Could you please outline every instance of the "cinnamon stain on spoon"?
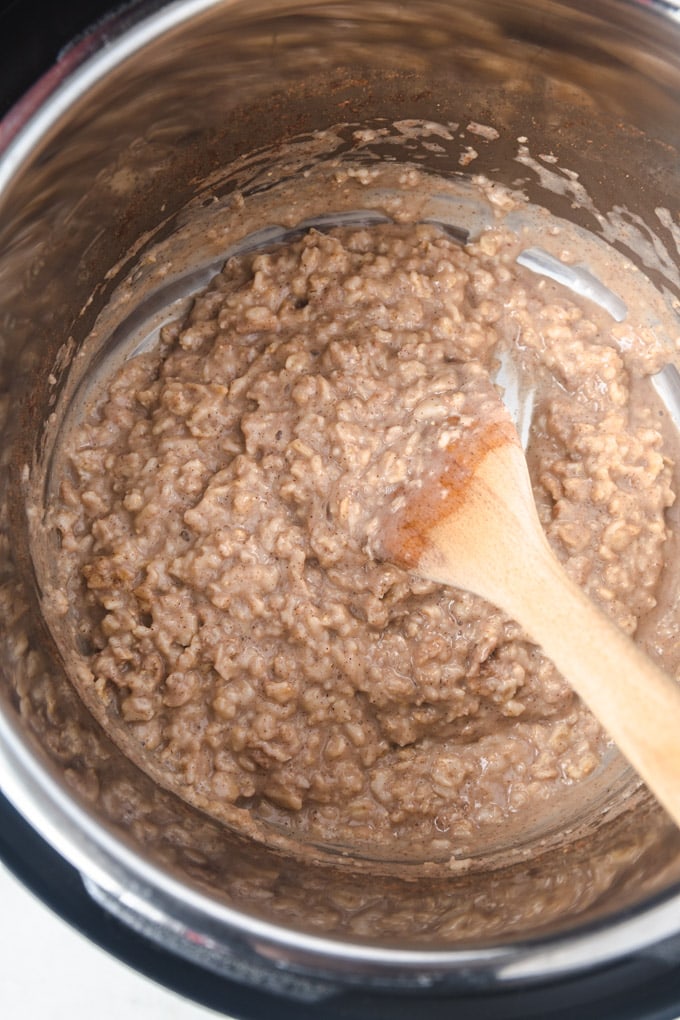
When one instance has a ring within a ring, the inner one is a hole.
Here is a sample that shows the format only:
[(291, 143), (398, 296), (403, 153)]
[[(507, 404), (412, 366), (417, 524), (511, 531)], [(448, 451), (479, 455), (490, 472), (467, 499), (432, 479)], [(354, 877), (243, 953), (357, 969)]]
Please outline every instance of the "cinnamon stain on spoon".
[[(498, 414), (489, 414), (485, 420), (476, 420), (463, 432), (458, 440), (448, 443), (437, 460), (432, 475), (421, 488), (409, 495), (404, 509), (386, 520), (382, 537), (382, 545), (386, 558), (409, 570), (416, 570), (425, 552), (433, 544), (429, 534), (437, 524), (453, 515), (466, 502), (470, 486), (476, 478), (481, 462), (493, 451), (508, 444), (519, 445), (517, 433), (503, 408)], [(460, 420), (457, 415), (449, 419), (449, 424), (458, 425)]]

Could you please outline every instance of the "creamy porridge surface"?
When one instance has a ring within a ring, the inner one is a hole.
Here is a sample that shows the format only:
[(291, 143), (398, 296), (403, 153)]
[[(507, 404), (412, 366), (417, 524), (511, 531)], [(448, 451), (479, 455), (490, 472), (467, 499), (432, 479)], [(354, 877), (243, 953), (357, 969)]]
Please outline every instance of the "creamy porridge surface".
[(539, 512), (551, 544), (573, 578), (630, 634), (654, 607), (674, 494), (659, 409), (632, 376), (644, 363), (643, 342), (632, 344), (606, 314), (517, 266), (518, 236), (499, 225), (464, 248), (434, 225), (386, 225), (316, 232), (271, 251), (232, 258), (183, 321), (164, 328), (159, 349), (127, 361), (96, 408), (72, 433), (59, 496), (48, 518), (59, 534), (68, 592), (85, 601), (90, 613), (80, 684), (115, 729), (121, 722), (143, 767), (191, 802), (244, 829), (255, 817), (306, 841), (340, 846), (474, 853), (512, 825), (531, 825), (577, 784), (595, 774), (609, 745), (597, 723), (515, 623), (475, 596), (427, 583), (380, 559), (371, 529), (376, 514), (467, 421), (470, 404), (486, 392), (506, 348), (538, 389), (528, 456)]

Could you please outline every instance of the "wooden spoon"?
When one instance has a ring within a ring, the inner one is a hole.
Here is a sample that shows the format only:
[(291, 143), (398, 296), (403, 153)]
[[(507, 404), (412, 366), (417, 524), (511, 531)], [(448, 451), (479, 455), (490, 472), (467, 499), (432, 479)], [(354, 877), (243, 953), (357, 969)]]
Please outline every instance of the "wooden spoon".
[(526, 461), (515, 429), (499, 398), (498, 411), (469, 429), (453, 449), (449, 449), (435, 475), (407, 497), (405, 506), (386, 521), (381, 540), (385, 557), (429, 580), (468, 590), (493, 603), (517, 621), (552, 661), (597, 718), (676, 823), (680, 826), (680, 685), (658, 668), (571, 580), (549, 547), (536, 511)]

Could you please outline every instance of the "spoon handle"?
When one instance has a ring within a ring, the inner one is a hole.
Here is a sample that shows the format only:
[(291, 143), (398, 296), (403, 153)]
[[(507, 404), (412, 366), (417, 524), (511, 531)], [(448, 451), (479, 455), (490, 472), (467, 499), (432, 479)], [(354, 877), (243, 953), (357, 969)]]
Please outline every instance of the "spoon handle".
[(604, 726), (618, 747), (680, 827), (680, 685), (658, 667), (603, 612), (598, 609), (570, 579), (548, 548), (541, 557), (532, 558), (532, 568), (526, 582), (532, 590), (514, 614)]

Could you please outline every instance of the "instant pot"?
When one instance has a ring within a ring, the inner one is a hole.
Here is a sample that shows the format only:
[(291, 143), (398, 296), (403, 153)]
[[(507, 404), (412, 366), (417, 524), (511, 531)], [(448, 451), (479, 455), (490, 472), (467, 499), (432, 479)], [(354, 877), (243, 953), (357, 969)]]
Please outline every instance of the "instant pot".
[[(27, 0), (0, 9), (0, 315), (3, 516), (0, 525), (0, 856), (51, 907), (117, 957), (192, 999), (233, 1017), (407, 1018), (416, 1016), (509, 1018), (556, 1017), (676, 1018), (680, 1013), (680, 835), (642, 789), (531, 858), (451, 875), (385, 862), (340, 859), (321, 850), (302, 867), (280, 846), (259, 845), (214, 823), (139, 772), (97, 725), (71, 687), (41, 614), (41, 596), (26, 524), (26, 492), (49, 455), (50, 427), (95, 325), (144, 255), (162, 248), (191, 217), (231, 198), (234, 188), (265, 188), (281, 145), (332, 125), (427, 121), (492, 124), (499, 140), (484, 150), (475, 171), (515, 188), (626, 252), (680, 308), (680, 11), (676, 3), (601, 0), (342, 2), (299, 0), (184, 0), (117, 5), (96, 0), (65, 5)], [(530, 889), (555, 889), (567, 876), (581, 891), (568, 916), (532, 916)], [(465, 936), (442, 926), (458, 903), (474, 903), (489, 925)], [(612, 857), (621, 863), (606, 895), (589, 901), (588, 877)], [(447, 152), (437, 139), (421, 157), (445, 172), (462, 173), (458, 152)], [(392, 934), (396, 914), (413, 918), (412, 932)], [(568, 168), (557, 188), (554, 165)], [(388, 146), (370, 157), (395, 159)], [(151, 307), (161, 285), (150, 280)], [(337, 159), (351, 149), (343, 135)]]

